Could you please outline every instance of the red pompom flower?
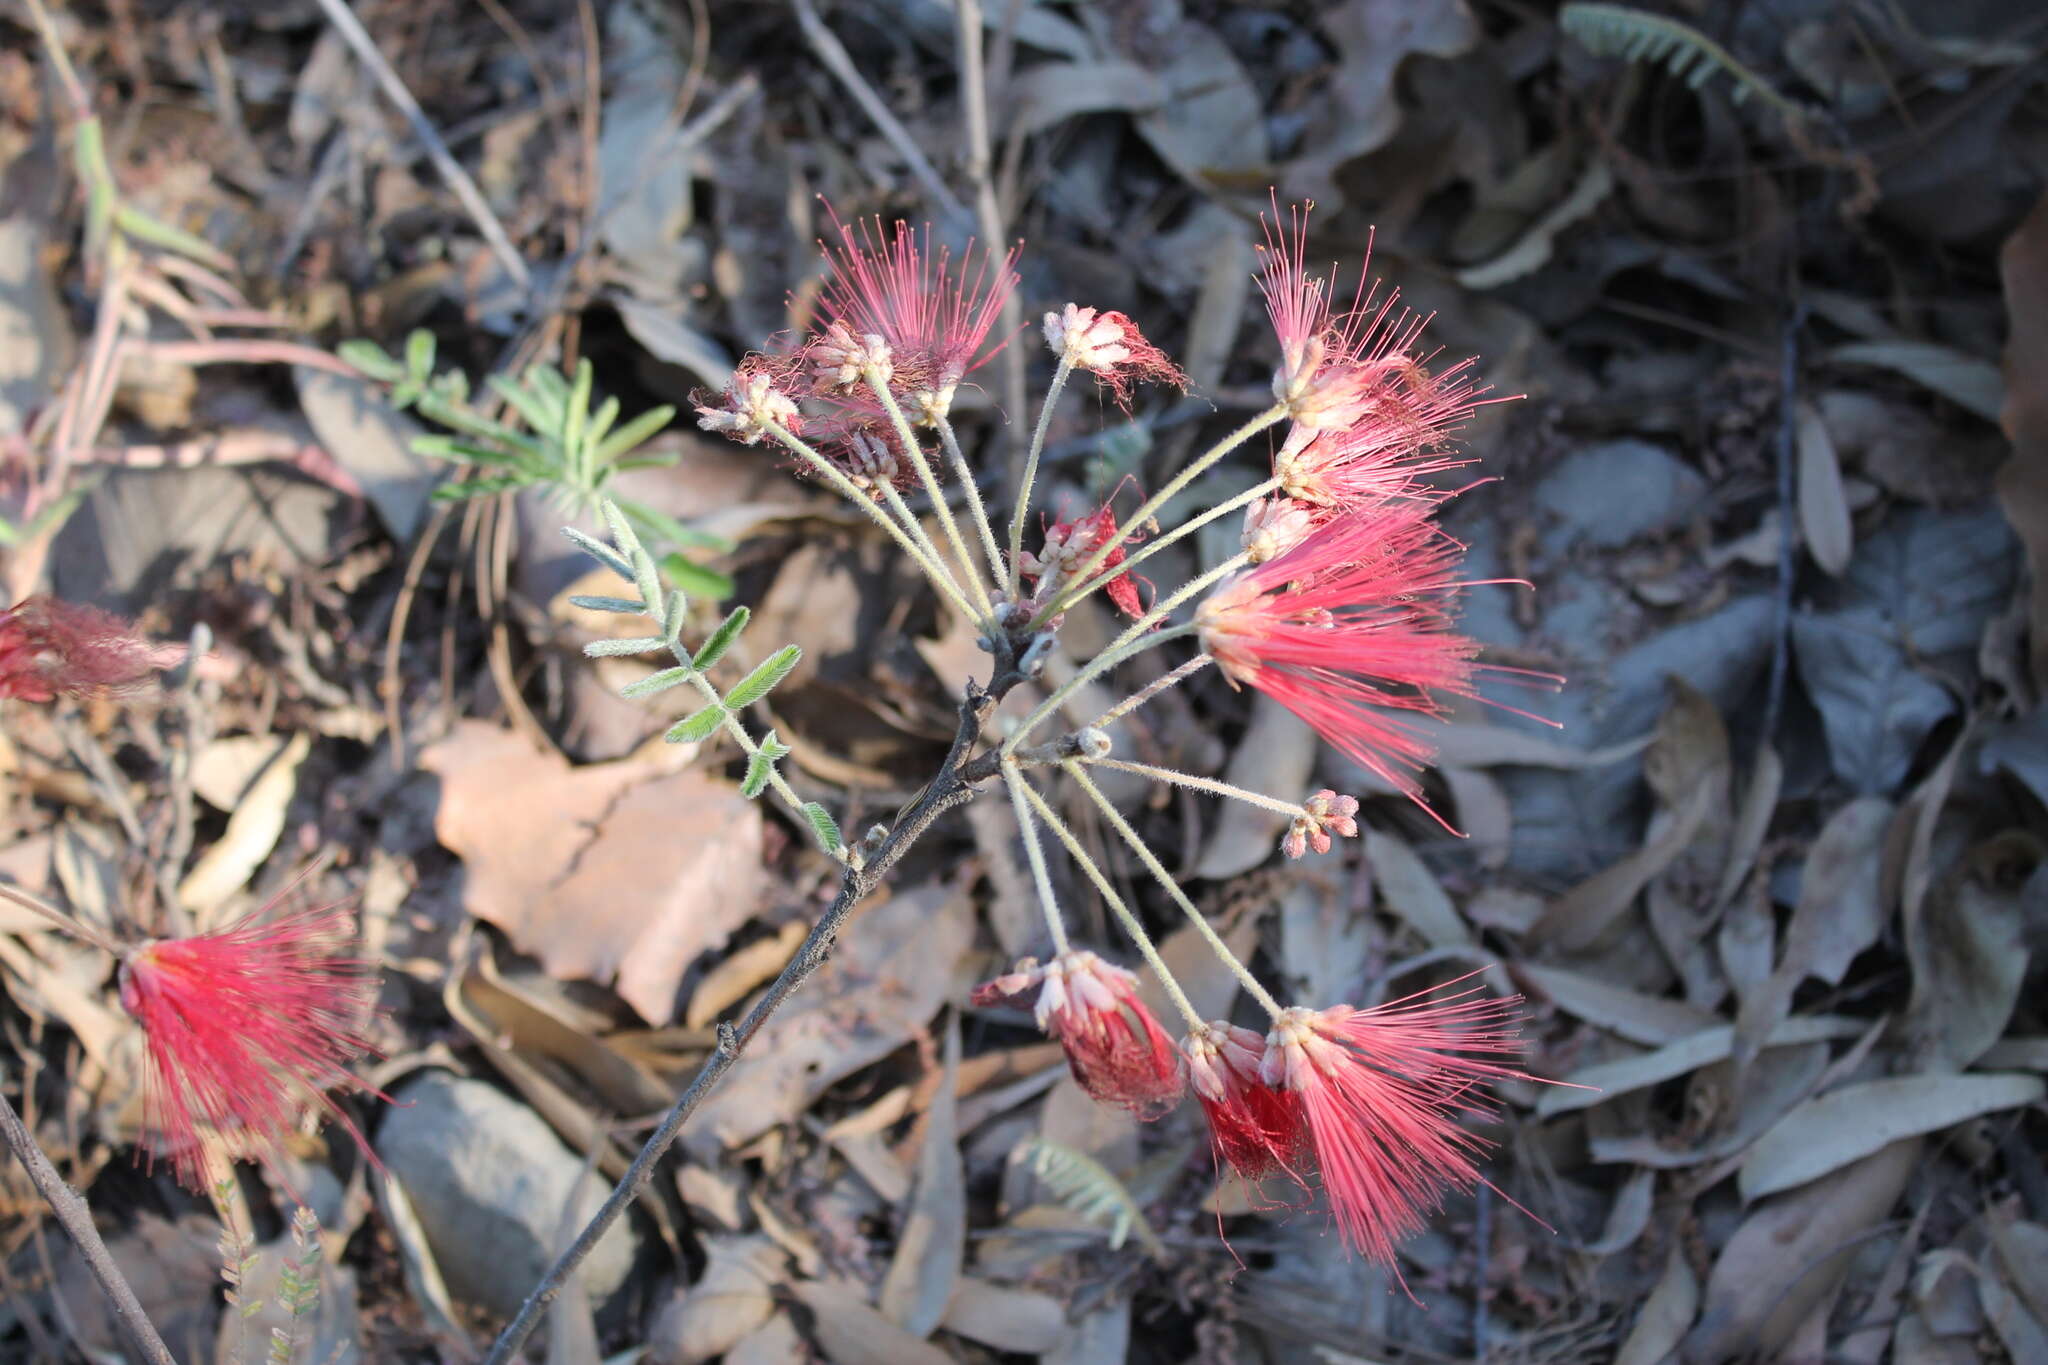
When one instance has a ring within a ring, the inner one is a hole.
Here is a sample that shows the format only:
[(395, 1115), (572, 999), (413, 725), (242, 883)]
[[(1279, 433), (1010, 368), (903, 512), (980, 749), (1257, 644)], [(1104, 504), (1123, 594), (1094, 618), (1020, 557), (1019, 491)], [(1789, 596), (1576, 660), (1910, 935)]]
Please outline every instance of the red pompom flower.
[(1214, 1154), (1242, 1176), (1254, 1180), (1282, 1171), (1301, 1184), (1308, 1153), (1303, 1117), (1294, 1094), (1268, 1086), (1260, 1074), (1266, 1041), (1253, 1030), (1214, 1021), (1191, 1032), (1184, 1044), (1190, 1086), (1209, 1124)]
[(934, 247), (901, 219), (886, 236), (880, 219), (860, 223), (858, 234), (834, 216), (842, 245), (823, 247), (832, 271), (820, 298), (827, 325), (806, 348), (820, 394), (856, 381), (865, 361), (887, 355), (890, 387), (910, 400), (912, 420), (933, 420), (949, 411), (956, 385), (1001, 349), (1002, 341), (991, 347), (988, 339), (1018, 279), (1013, 267), (1015, 249), (999, 259), (970, 245), (956, 272), (948, 248)]
[(1428, 1002), (1431, 990), (1365, 1011), (1342, 1005), (1318, 1011), (1296, 1008), (1284, 1011), (1268, 1036), (1260, 1074), (1266, 1084), (1285, 1093), (1298, 1113), (1340, 1235), (1349, 1248), (1391, 1268), (1398, 1242), (1422, 1230), (1449, 1190), (1471, 1190), (1482, 1181), (1477, 1162), (1489, 1148), (1486, 1141), (1458, 1126), (1460, 1113), (1490, 1114), (1481, 1085), (1499, 1078), (1535, 1079), (1495, 1061), (1520, 1054), (1518, 997), (1482, 998), (1476, 986)]
[(1093, 1099), (1125, 1108), (1143, 1120), (1158, 1119), (1177, 1105), (1183, 1088), (1179, 1053), (1137, 993), (1135, 975), (1086, 951), (1068, 951), (1043, 964), (1025, 958), (1013, 971), (977, 987), (972, 996), (974, 1005), (1019, 1004), (1035, 993), (1032, 1009), (1039, 1026), (1060, 1040), (1076, 1080)]
[(261, 909), (220, 930), (181, 939), (154, 940), (132, 951), (120, 967), (122, 1005), (142, 1026), (146, 1044), (145, 1118), (156, 1153), (169, 1158), (181, 1182), (198, 1191), (210, 1187), (209, 1144), (234, 1155), (273, 1160), (309, 1104), (323, 1107), (370, 1153), (360, 1131), (325, 1093), (349, 1081), (348, 1065), (373, 1047), (366, 1031), (377, 985), (371, 964), (343, 955), (352, 926), (348, 913), (338, 906), (295, 910), (266, 919)]
[(0, 697), (40, 702), (60, 696), (80, 697), (132, 690), (147, 681), (153, 673), (183, 661), (184, 646), (156, 644), (142, 637), (127, 621), (96, 608), (37, 594), (0, 613)]
[(1118, 405), (1128, 410), (1131, 386), (1139, 381), (1164, 383), (1186, 388), (1186, 375), (1162, 350), (1144, 337), (1136, 323), (1124, 313), (1088, 308), (1069, 302), (1062, 311), (1045, 313), (1042, 325), (1046, 344), (1069, 365), (1095, 374), (1100, 384), (1110, 389)]
[(1432, 746), (1402, 715), (1440, 713), (1439, 695), (1472, 696), (1475, 644), (1452, 630), (1451, 602), (1462, 583), (1454, 577), (1462, 548), (1431, 523), (1427, 503), (1396, 503), (1344, 516), (1312, 532), (1290, 551), (1226, 579), (1205, 599), (1196, 616), (1203, 648), (1232, 682), (1266, 692), (1294, 712), (1342, 752), (1421, 804), (1417, 773), (1433, 756)]

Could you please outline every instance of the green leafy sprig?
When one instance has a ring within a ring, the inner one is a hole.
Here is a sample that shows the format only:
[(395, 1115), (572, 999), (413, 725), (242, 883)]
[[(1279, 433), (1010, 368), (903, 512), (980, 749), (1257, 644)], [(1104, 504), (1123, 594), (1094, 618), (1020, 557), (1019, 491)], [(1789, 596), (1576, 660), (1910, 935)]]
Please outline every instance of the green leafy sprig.
[(751, 800), (771, 788), (810, 829), (825, 852), (843, 861), (848, 855), (839, 827), (823, 805), (801, 799), (776, 769), (777, 762), (792, 750), (771, 730), (756, 741), (738, 714), (765, 697), (788, 676), (803, 656), (800, 647), (791, 644), (776, 650), (724, 693), (706, 676), (740, 638), (751, 617), (746, 607), (735, 608), (693, 653), (682, 641), (687, 602), (680, 588), (663, 592), (660, 570), (620, 505), (607, 499), (599, 503), (613, 540), (608, 544), (571, 527), (564, 533), (592, 559), (636, 586), (638, 598), (577, 595), (570, 602), (587, 610), (647, 618), (653, 634), (595, 641), (584, 647), (590, 657), (629, 657), (666, 652), (675, 663), (621, 689), (622, 697), (642, 698), (685, 685), (695, 690), (705, 704), (670, 728), (664, 737), (671, 743), (701, 742), (722, 731), (732, 737), (749, 757), (741, 793)]

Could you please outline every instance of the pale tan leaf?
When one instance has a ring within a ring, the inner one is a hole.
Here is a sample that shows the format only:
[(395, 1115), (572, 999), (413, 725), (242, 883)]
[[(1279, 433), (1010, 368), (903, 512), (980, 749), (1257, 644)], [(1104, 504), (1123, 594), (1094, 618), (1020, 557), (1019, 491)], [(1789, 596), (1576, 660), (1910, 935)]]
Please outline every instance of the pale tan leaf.
[(1721, 796), (1711, 786), (1703, 785), (1693, 788), (1659, 837), (1583, 882), (1552, 903), (1529, 937), (1533, 943), (1553, 942), (1567, 950), (1582, 950), (1597, 943), (1649, 882), (1671, 865), (1691, 844)]
[(1112, 59), (1074, 62), (1044, 62), (1028, 68), (1012, 79), (1009, 88), (1012, 110), (1007, 136), (1020, 137), (1040, 132), (1078, 115), (1110, 111), (1141, 112), (1156, 108), (1166, 99), (1165, 88), (1157, 76), (1133, 62)]
[(177, 903), (192, 912), (201, 931), (216, 927), (227, 899), (245, 887), (252, 876), (273, 851), (284, 830), (287, 809), (296, 789), (298, 770), (311, 749), (311, 734), (301, 731), (295, 736), (252, 784), (231, 813), (223, 836), (203, 855), (178, 886)]
[(1799, 898), (1785, 936), (1782, 966), (1801, 980), (1810, 975), (1839, 986), (1850, 962), (1875, 942), (1882, 931), (1884, 914), (1881, 898), (1882, 847), (1894, 808), (1880, 797), (1860, 797), (1831, 814), (1811, 848), (1801, 877)]
[(649, 1358), (667, 1365), (696, 1365), (724, 1354), (766, 1324), (776, 1311), (775, 1288), (788, 1270), (785, 1255), (771, 1238), (755, 1233), (747, 1236), (714, 1235), (701, 1239), (707, 1263), (700, 1278), (685, 1291), (679, 1292), (658, 1315), (648, 1339)]
[(839, 1282), (803, 1281), (791, 1287), (796, 1298), (812, 1312), (814, 1340), (832, 1365), (954, 1365), (952, 1354), (902, 1329), (869, 1305), (863, 1291)]
[(1000, 1285), (974, 1277), (962, 1277), (958, 1283), (941, 1325), (948, 1331), (1005, 1352), (1038, 1355), (1053, 1349), (1068, 1338), (1071, 1332), (1062, 1303), (1050, 1295), (1030, 1289)]
[(1888, 1217), (1920, 1159), (1921, 1141), (1910, 1139), (1889, 1146), (1811, 1185), (1755, 1207), (1721, 1250), (1709, 1279), (1700, 1321), (1684, 1343), (1684, 1359), (1706, 1363), (1741, 1358), (1777, 1359), (1777, 1351), (1808, 1317), (1814, 1306), (1832, 1295), (1868, 1228)]
[(1826, 358), (1835, 363), (1878, 367), (1901, 374), (1989, 422), (1997, 422), (2006, 391), (1998, 369), (1990, 363), (1939, 344), (1908, 341), (1851, 342), (1834, 348)]
[(1683, 1241), (1674, 1241), (1664, 1271), (1615, 1358), (1615, 1365), (1659, 1365), (1672, 1355), (1697, 1315), (1701, 1288), (1688, 1260)]
[(1913, 970), (1913, 995), (1908, 1014), (1914, 1034), (1951, 1066), (1968, 1067), (2003, 1034), (2018, 1001), (2029, 962), (2026, 901), (2031, 874), (2042, 860), (2042, 849), (2030, 834), (2015, 829), (1978, 844), (1928, 897), (1922, 915), (1907, 936), (1907, 954)]
[(1587, 164), (1569, 194), (1533, 223), (1515, 243), (1493, 259), (1458, 271), (1454, 277), (1462, 287), (1475, 290), (1492, 289), (1535, 272), (1552, 259), (1556, 235), (1593, 212), (1613, 190), (1613, 175), (1604, 158), (1595, 157)]
[[(1232, 785), (1290, 802), (1307, 797), (1319, 745), (1315, 732), (1276, 700), (1262, 694), (1255, 697), (1250, 721), (1221, 778)], [(1224, 879), (1246, 872), (1272, 857), (1290, 820), (1284, 815), (1228, 799), (1211, 802), (1216, 819), (1194, 874), (1206, 879)]]
[(1811, 403), (1801, 401), (1796, 408), (1797, 466), (1797, 506), (1803, 538), (1813, 559), (1828, 574), (1839, 577), (1846, 568), (1853, 550), (1853, 526), (1844, 490), (1839, 459), (1825, 423)]
[(1740, 1170), (1737, 1184), (1745, 1200), (1753, 1200), (1812, 1181), (1900, 1140), (1933, 1132), (1979, 1115), (2034, 1104), (2048, 1091), (2040, 1077), (2016, 1074), (1961, 1074), (1949, 1073), (1887, 1078), (1844, 1086), (1799, 1106), (1760, 1138), (1751, 1149)]
[(1384, 906), (1407, 922), (1433, 948), (1469, 946), (1472, 942), (1470, 931), (1434, 873), (1407, 844), (1391, 833), (1369, 828), (1364, 831), (1367, 857)]
[[(1540, 1096), (1536, 1110), (1542, 1118), (1589, 1107), (1617, 1096), (1652, 1086), (1728, 1058), (1733, 1045), (1735, 1030), (1728, 1025), (1708, 1029), (1648, 1053), (1580, 1068), (1562, 1079), (1586, 1089), (1548, 1088)], [(1854, 1036), (1863, 1030), (1861, 1021), (1841, 1016), (1798, 1016), (1785, 1020), (1769, 1037), (1765, 1046), (1776, 1047)]]
[(1561, 968), (1526, 962), (1514, 964), (1513, 973), (1560, 1009), (1635, 1042), (1655, 1045), (1673, 1042), (1716, 1027), (1717, 1017), (1711, 1012), (1669, 997), (1651, 996), (1586, 975)]

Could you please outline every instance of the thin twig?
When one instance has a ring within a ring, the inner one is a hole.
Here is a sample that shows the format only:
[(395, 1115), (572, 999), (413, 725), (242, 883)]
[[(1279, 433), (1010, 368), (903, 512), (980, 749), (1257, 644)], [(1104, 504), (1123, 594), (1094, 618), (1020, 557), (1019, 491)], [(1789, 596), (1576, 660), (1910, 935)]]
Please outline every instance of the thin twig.
[(98, 1233), (84, 1199), (64, 1181), (4, 1095), (0, 1093), (0, 1133), (79, 1250), (94, 1277), (112, 1303), (118, 1319), (142, 1357), (154, 1365), (175, 1365), (174, 1357), (147, 1316), (136, 1295)]
[(841, 927), (855, 906), (875, 888), (907, 850), (940, 816), (970, 800), (978, 784), (997, 774), (997, 756), (991, 752), (969, 759), (995, 706), (1025, 677), (1014, 669), (1015, 641), (1000, 641), (996, 674), (986, 691), (971, 685), (961, 704), (959, 726), (943, 768), (863, 862), (846, 866), (838, 893), (783, 971), (738, 1025), (720, 1025), (718, 1045), (643, 1146), (626, 1173), (591, 1220), (552, 1265), (493, 1346), (483, 1365), (504, 1365), (513, 1360), (582, 1261), (651, 1181), (656, 1167), (692, 1115), (781, 1005), (824, 963)]
[(946, 185), (914, 139), (860, 73), (842, 44), (818, 15), (810, 0), (791, 0), (801, 26), (814, 53), (846, 89), (907, 164), (948, 218), (961, 225), (972, 221), (967, 209)]
[(418, 103), (343, 0), (318, 0), (320, 8), (407, 120), (433, 164), (468, 213), (495, 256), (523, 291), (531, 288), (530, 272), (476, 184), (456, 161)]

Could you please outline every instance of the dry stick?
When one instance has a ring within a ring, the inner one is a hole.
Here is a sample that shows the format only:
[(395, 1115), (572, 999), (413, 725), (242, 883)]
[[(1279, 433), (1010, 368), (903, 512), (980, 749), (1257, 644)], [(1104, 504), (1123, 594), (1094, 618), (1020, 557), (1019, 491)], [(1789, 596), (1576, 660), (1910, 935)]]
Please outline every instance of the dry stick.
[(793, 5), (806, 39), (819, 59), (843, 85), (911, 169), (949, 218), (957, 222), (970, 221), (966, 208), (950, 190), (910, 134), (861, 75), (846, 50), (817, 13), (810, 0), (793, 0)]
[(136, 1295), (100, 1237), (84, 1199), (64, 1181), (4, 1095), (0, 1093), (0, 1133), (79, 1250), (100, 1287), (113, 1304), (118, 1319), (142, 1357), (154, 1365), (175, 1365), (174, 1357), (147, 1316)]
[(855, 905), (875, 888), (912, 844), (942, 815), (971, 799), (976, 785), (998, 774), (998, 758), (993, 752), (966, 760), (993, 709), (1025, 676), (1014, 669), (1015, 643), (1004, 638), (995, 676), (986, 691), (971, 684), (961, 704), (958, 731), (941, 770), (863, 864), (844, 869), (840, 890), (782, 973), (738, 1025), (720, 1024), (718, 1045), (647, 1141), (605, 1203), (545, 1274), (492, 1348), (483, 1365), (504, 1365), (513, 1360), (578, 1266), (617, 1219), (639, 1197), (681, 1129), (778, 1008), (824, 963), (839, 931)]
[[(964, 111), (965, 169), (974, 197), (979, 230), (990, 251), (1003, 239), (1004, 226), (992, 179), (986, 65), (983, 48), (984, 24), (980, 0), (956, 0), (959, 69)], [(1024, 350), (1011, 345), (1002, 352), (1004, 400), (1010, 412), (1022, 415), (1027, 401)], [(1023, 326), (1022, 306), (1014, 289), (1004, 298), (1002, 325), (1005, 336), (1014, 338)], [(998, 565), (995, 580), (999, 590), (1004, 577)], [(1011, 452), (1013, 474), (1016, 450)]]
[(374, 41), (343, 0), (318, 0), (320, 8), (407, 120), (431, 161), (472, 219), (489, 248), (523, 291), (531, 288), (530, 272), (477, 186), (451, 154), (417, 102), (378, 49)]

